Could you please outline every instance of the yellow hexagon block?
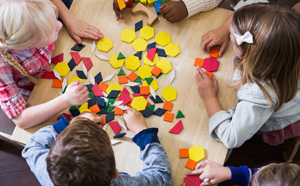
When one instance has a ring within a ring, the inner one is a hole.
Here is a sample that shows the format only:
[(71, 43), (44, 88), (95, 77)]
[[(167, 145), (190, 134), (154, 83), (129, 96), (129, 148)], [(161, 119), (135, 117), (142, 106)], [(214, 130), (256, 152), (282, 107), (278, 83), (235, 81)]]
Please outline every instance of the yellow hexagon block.
[(147, 58), (147, 54), (146, 53), (143, 57), (143, 60), (145, 65), (154, 66), (159, 60), (158, 54), (156, 52), (153, 59), (153, 61), (151, 61)]
[(156, 35), (156, 43), (162, 46), (165, 46), (171, 42), (171, 36), (168, 34), (164, 32), (162, 32)]
[(138, 38), (134, 40), (132, 44), (132, 48), (137, 52), (141, 51), (145, 51), (147, 47), (148, 43), (142, 38)]
[(174, 43), (169, 43), (169, 44), (165, 46), (165, 49), (166, 55), (173, 57), (176, 57), (180, 52), (179, 45)]
[(130, 55), (130, 56), (126, 58), (125, 63), (127, 69), (130, 70), (134, 71), (141, 65), (140, 62), (139, 58), (136, 56)]
[[(152, 87), (155, 92), (158, 88), (158, 84), (156, 79), (153, 79), (151, 83), (150, 84), (151, 88)], [(147, 81), (145, 81), (141, 84), (144, 86), (149, 86), (149, 83), (148, 85)]]
[(163, 59), (162, 59), (158, 62), (157, 62), (156, 66), (160, 68), (161, 70), (162, 68), (162, 73), (166, 74), (172, 70), (171, 62), (167, 60)]
[(68, 85), (73, 82), (77, 80), (80, 80), (78, 81), (82, 82), (84, 81), (80, 78), (76, 76), (73, 77), (68, 80)]
[(103, 38), (101, 39), (97, 42), (98, 50), (105, 52), (107, 52), (111, 49), (113, 48), (112, 40), (107, 38)]
[(189, 159), (190, 159), (197, 162), (203, 159), (204, 157), (205, 159), (205, 155), (204, 148), (197, 145), (193, 146), (193, 147), (189, 149)]
[(106, 90), (107, 95), (108, 94), (113, 90), (117, 90), (122, 91), (123, 89), (119, 83), (112, 83), (114, 84), (109, 84)]
[(148, 40), (154, 37), (154, 28), (147, 25), (148, 26), (143, 26), (145, 27), (141, 28), (140, 33), (140, 37), (146, 39), (144, 40)]
[(81, 113), (86, 112), (91, 112), (88, 108), (88, 102), (87, 102), (83, 104), (82, 104), (79, 109), (80, 114)]
[(171, 86), (170, 86), (163, 88), (161, 96), (167, 101), (170, 101), (168, 102), (175, 100), (177, 96), (177, 90)]
[(136, 40), (136, 34), (134, 30), (129, 29), (125, 29), (125, 30), (121, 32), (121, 37), (122, 41), (129, 43), (131, 43), (135, 38)]
[(131, 107), (137, 109), (135, 110), (140, 111), (145, 110), (145, 109), (147, 105), (147, 100), (142, 96), (137, 97), (133, 98), (131, 105)]
[(53, 70), (54, 70), (59, 73), (60, 76), (67, 76), (67, 75), (70, 71), (70, 69), (67, 63), (57, 63)]
[(114, 68), (119, 68), (123, 67), (125, 60), (126, 59), (119, 59), (118, 61), (117, 57), (118, 59), (118, 54), (115, 54), (111, 56), (109, 62)]
[(152, 75), (151, 71), (152, 69), (151, 67), (147, 65), (142, 65), (144, 66), (139, 67), (137, 74), (139, 76), (143, 79), (148, 78), (150, 78)]

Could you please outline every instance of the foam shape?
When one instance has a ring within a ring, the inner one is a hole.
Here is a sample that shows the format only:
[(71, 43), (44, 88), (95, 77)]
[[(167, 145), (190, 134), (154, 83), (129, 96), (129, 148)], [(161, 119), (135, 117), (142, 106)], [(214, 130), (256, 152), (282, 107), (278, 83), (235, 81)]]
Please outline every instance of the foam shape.
[(107, 95), (108, 94), (113, 90), (117, 90), (122, 91), (123, 89), (119, 83), (112, 83), (114, 84), (109, 84), (106, 90)]
[(156, 53), (156, 48), (151, 48), (148, 50), (147, 57), (150, 61), (153, 61), (154, 57)]
[(77, 76), (82, 79), (87, 79), (87, 78), (83, 71), (80, 70), (76, 70)]
[(113, 90), (108, 94), (107, 98), (115, 98), (119, 95), (120, 91), (118, 90)]
[(124, 84), (128, 83), (127, 75), (120, 75), (119, 77), (118, 75), (119, 84)]
[(200, 145), (197, 145), (193, 146), (193, 147), (189, 149), (189, 158), (194, 161), (197, 162), (198, 162), (204, 158), (205, 158), (205, 155), (204, 148), (199, 146)]
[(144, 52), (141, 51), (136, 53), (133, 55), (139, 58), (139, 59), (140, 61), (142, 57), (142, 53)]
[(140, 3), (138, 3), (132, 10), (133, 14), (141, 13), (147, 16), (148, 18), (147, 24), (151, 26), (153, 23), (154, 25), (154, 22), (158, 20), (158, 16), (156, 14), (151, 11), (146, 7)]
[(100, 71), (95, 77), (95, 81), (98, 85), (103, 79), (102, 76), (102, 74)]
[(181, 132), (182, 128), (183, 130), (183, 125), (181, 120), (168, 132), (172, 133), (177, 134), (180, 132)]
[(91, 46), (91, 50), (92, 54), (93, 54), (96, 48), (96, 44), (95, 40), (94, 40)]
[(158, 48), (156, 52), (157, 52), (158, 56), (164, 57), (168, 57), (167, 56), (164, 49), (160, 49)]
[(140, 89), (140, 95), (149, 95), (149, 90), (150, 92), (149, 87), (150, 86), (141, 86)]
[(147, 55), (146, 53), (143, 57), (143, 60), (145, 65), (154, 66), (159, 60), (158, 54), (156, 53), (155, 52), (152, 62), (147, 56)]
[(118, 133), (120, 134), (116, 134), (113, 138), (120, 138), (125, 136), (127, 134), (125, 133)]
[(182, 113), (179, 109), (178, 112), (176, 116), (176, 118), (181, 118), (185, 117), (183, 113)]
[(163, 3), (159, 0), (153, 2), (157, 15), (160, 15), (160, 11), (159, 8), (162, 4)]
[(62, 86), (62, 81), (58, 79), (54, 79), (53, 82), (53, 83), (52, 87), (57, 88), (61, 88)]
[(121, 128), (117, 121), (112, 121), (108, 123), (116, 135), (117, 134), (121, 131)]
[(154, 89), (150, 86), (150, 92), (152, 96), (152, 97), (156, 97), (156, 94)]
[(164, 119), (162, 120), (172, 122), (174, 117), (174, 114), (169, 112), (165, 112)]
[(180, 52), (179, 45), (174, 43), (170, 43), (166, 45), (165, 48), (166, 55), (172, 57), (176, 57)]
[(131, 43), (135, 38), (136, 40), (136, 35), (135, 31), (127, 28), (126, 30), (125, 28), (125, 30), (121, 32), (121, 37), (122, 41), (129, 43)]
[(81, 60), (81, 57), (79, 53), (77, 52), (70, 52), (70, 53), (76, 64), (77, 66)]
[(156, 66), (152, 69), (151, 73), (156, 76), (158, 76), (162, 71), (163, 70)]
[(147, 49), (148, 50), (152, 48), (156, 48), (156, 42), (151, 42), (153, 43), (148, 44)]
[(139, 83), (141, 84), (142, 82), (140, 77), (138, 76), (134, 82)]
[(150, 99), (156, 104), (159, 103), (163, 103), (163, 100), (157, 95), (156, 94), (156, 98), (155, 98), (151, 96), (150, 95)]
[(154, 113), (154, 115), (161, 116), (164, 114), (165, 114), (166, 110), (159, 108), (157, 108)]
[(182, 158), (188, 158), (189, 156), (189, 149), (187, 148), (183, 148), (185, 149), (179, 149), (179, 157)]
[(82, 57), (83, 62), (88, 72), (90, 70), (93, 65), (93, 64), (90, 58), (88, 57)]
[(111, 144), (114, 145), (122, 142), (119, 140), (111, 140)]
[(51, 59), (51, 63), (56, 64), (63, 61), (64, 53), (62, 53), (56, 56)]
[(210, 57), (214, 57), (216, 60), (218, 58), (219, 52), (219, 51), (215, 49), (211, 49), (210, 53), (209, 54)]
[(131, 72), (128, 76), (128, 79), (133, 82), (134, 81), (136, 80), (138, 76), (135, 72)]
[(89, 75), (89, 79), (92, 85), (95, 84), (95, 79), (91, 73)]
[[(101, 115), (101, 116), (103, 120), (103, 124), (106, 124), (106, 119), (106, 115)], [(108, 125), (106, 125), (106, 126), (107, 126)], [(105, 130), (106, 130), (106, 129), (105, 128)]]
[(151, 110), (147, 108), (141, 112), (144, 117), (148, 117), (152, 115), (153, 113), (154, 115), (154, 111)]
[(147, 108), (153, 111), (154, 111), (155, 105), (154, 104), (147, 107)]
[(117, 75), (118, 76), (122, 75), (126, 75), (126, 74), (122, 68), (121, 68)]
[(110, 121), (114, 120), (114, 115), (115, 117), (114, 112), (110, 112), (110, 113), (106, 115), (106, 122), (110, 122)]
[(95, 96), (104, 96), (101, 90), (97, 84), (95, 83), (92, 88), (92, 92), (93, 92)]
[(123, 121), (119, 119), (117, 119), (120, 126), (126, 130), (128, 130), (124, 122), (125, 121)]
[(140, 97), (134, 97), (131, 104), (131, 107), (137, 109), (135, 110), (140, 111), (145, 110), (145, 109), (147, 105), (147, 100), (142, 96), (138, 96)]
[(141, 27), (140, 33), (140, 37), (146, 39), (144, 40), (148, 40), (154, 37), (154, 28), (147, 25), (145, 26), (142, 28)]
[(124, 87), (120, 95), (121, 99), (122, 99), (123, 103), (124, 106), (130, 102), (131, 100), (129, 91)]
[(155, 91), (158, 89), (158, 84), (156, 79), (153, 79), (150, 84), (151, 85), (147, 84), (149, 83), (145, 81), (143, 83), (143, 86), (149, 86)]
[(79, 111), (80, 113), (87, 112), (91, 112), (88, 108), (88, 102), (86, 102), (80, 106)]
[(100, 112), (100, 109), (98, 105), (96, 104), (90, 107), (89, 108), (91, 112), (96, 113)]
[(140, 21), (136, 23), (135, 24), (135, 31), (136, 31), (140, 30), (143, 26), (143, 20)]
[(67, 85), (67, 78), (64, 78), (63, 82), (62, 80), (62, 91), (64, 91)]
[(173, 69), (170, 74), (169, 79), (170, 77), (170, 84), (172, 84), (173, 80), (174, 82), (175, 76), (175, 69)]
[(85, 76), (87, 76), (87, 69), (85, 65), (83, 63), (82, 68), (83, 73), (84, 71)]
[(95, 54), (99, 59), (103, 60), (108, 61), (109, 59), (103, 55), (99, 54)]
[(175, 100), (177, 96), (177, 90), (171, 86), (170, 86), (163, 88), (161, 96), (167, 101), (170, 101), (168, 102)]
[(60, 76), (67, 76), (67, 75), (70, 71), (70, 69), (67, 63), (60, 63), (56, 64), (56, 65), (53, 70), (54, 70), (59, 73)]
[(165, 100), (163, 107), (163, 109), (170, 111), (172, 110), (174, 104), (170, 102), (166, 101)]
[(192, 176), (187, 176), (184, 178), (184, 182), (186, 186), (199, 186), (201, 185), (201, 181), (199, 177), (198, 176), (194, 176), (194, 175)]
[(116, 59), (118, 58), (118, 54), (115, 54), (111, 56), (109, 62), (111, 65), (112, 66), (115, 68), (119, 68), (123, 67), (125, 60), (126, 59)]
[(73, 77), (68, 80), (68, 85), (73, 82), (79, 80), (77, 81), (82, 82), (84, 81), (80, 78), (76, 76)]
[(105, 38), (100, 39), (97, 43), (98, 49), (100, 51), (107, 52), (111, 49), (113, 48), (113, 44), (111, 39)]
[(131, 55), (127, 58), (126, 57), (125, 64), (127, 69), (130, 70), (135, 71), (139, 66), (140, 68), (141, 63), (140, 65), (140, 61), (138, 57)]
[(56, 78), (60, 80), (61, 80), (61, 77), (59, 73), (54, 70), (53, 71), (53, 72)]
[(106, 82), (111, 80), (115, 75), (115, 73), (109, 75), (101, 82)]
[(204, 69), (210, 72), (217, 71), (219, 66), (219, 61), (212, 57), (204, 59), (203, 66)]
[(185, 167), (191, 170), (194, 170), (197, 163), (197, 162), (190, 159), (189, 158), (185, 165)]
[(153, 78), (145, 78), (146, 81), (148, 85), (152, 83), (151, 82), (153, 81)]
[(138, 86), (130, 86), (131, 90), (135, 93), (140, 93), (140, 87)]
[(148, 1), (148, 5), (153, 5), (155, 3), (153, 2), (157, 0), (146, 0)]
[(69, 61), (68, 65), (70, 69), (71, 72), (76, 66), (76, 64), (73, 58)]
[(141, 84), (139, 83), (134, 82), (130, 82), (124, 85), (127, 86), (135, 86)]
[(83, 44), (75, 44), (71, 49), (71, 50), (76, 51), (80, 51), (86, 46)]
[(202, 67), (204, 62), (204, 59), (200, 58), (195, 58), (194, 65), (195, 66), (197, 66)]
[(172, 66), (170, 61), (164, 59), (160, 59), (159, 63), (158, 61), (156, 65), (156, 66), (160, 68), (161, 69), (163, 74), (166, 74), (172, 70)]
[(150, 78), (152, 75), (151, 70), (152, 72), (152, 68), (147, 65), (142, 65), (144, 66), (139, 67), (137, 74), (137, 75), (143, 79), (148, 78)]
[(69, 109), (70, 112), (73, 117), (75, 117), (79, 115), (80, 113), (77, 107), (75, 106), (71, 106)]
[(99, 85), (98, 85), (102, 92), (103, 90), (105, 92), (108, 86), (108, 84), (101, 82), (100, 81)]
[(120, 9), (121, 10), (125, 8), (126, 6), (125, 2), (123, 1), (125, 0), (117, 0), (118, 5)]
[(133, 0), (129, 0), (126, 4), (126, 7), (132, 8), (133, 4)]
[(156, 38), (156, 43), (162, 46), (166, 46), (167, 44), (171, 43), (171, 36), (168, 34), (164, 32), (162, 32), (158, 34), (154, 37)]
[(213, 73), (206, 71), (205, 72), (208, 76), (211, 80), (213, 76)]
[(148, 43), (142, 38), (138, 38), (136, 39), (135, 39), (131, 45), (132, 47), (136, 52), (145, 51), (147, 47)]

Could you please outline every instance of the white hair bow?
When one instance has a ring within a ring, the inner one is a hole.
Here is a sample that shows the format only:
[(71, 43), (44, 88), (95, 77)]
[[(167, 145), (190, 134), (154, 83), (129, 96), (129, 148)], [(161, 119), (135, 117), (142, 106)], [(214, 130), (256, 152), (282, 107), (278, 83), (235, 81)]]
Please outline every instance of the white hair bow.
[(253, 43), (253, 35), (248, 31), (243, 35), (234, 34), (234, 36), (236, 39), (237, 44), (240, 45), (244, 42), (249, 43)]

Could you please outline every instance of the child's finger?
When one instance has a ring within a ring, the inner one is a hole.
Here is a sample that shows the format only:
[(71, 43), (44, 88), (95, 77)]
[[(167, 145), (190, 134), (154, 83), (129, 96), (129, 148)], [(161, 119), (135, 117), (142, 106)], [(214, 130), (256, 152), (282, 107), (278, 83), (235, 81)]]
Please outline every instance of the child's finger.
[(190, 172), (189, 172), (185, 175), (201, 175), (204, 171), (204, 169), (203, 168), (199, 168), (201, 169), (194, 170)]
[(225, 42), (223, 44), (222, 42), (220, 49), (219, 54), (220, 58), (223, 54), (227, 46), (227, 43), (229, 42)]
[[(166, 4), (162, 4), (159, 8), (160, 11), (165, 8), (166, 6)], [(162, 12), (160, 12), (160, 13), (161, 13)]]
[(202, 45), (201, 43), (202, 49), (204, 52), (208, 52), (207, 47), (207, 46), (212, 40), (212, 39), (208, 37), (209, 38), (207, 38), (204, 40), (202, 40)]
[(169, 6), (167, 6), (163, 7), (160, 11), (160, 14), (164, 16), (166, 14), (172, 10)]
[(204, 77), (202, 73), (200, 72), (203, 71), (200, 67), (197, 66), (196, 69), (197, 73), (199, 76), (200, 80), (204, 80)]
[(206, 162), (204, 161), (199, 162), (196, 166), (195, 169), (199, 169), (201, 167), (205, 167), (206, 166)]
[(81, 44), (82, 41), (80, 37), (76, 35), (73, 35), (73, 39), (79, 44)]

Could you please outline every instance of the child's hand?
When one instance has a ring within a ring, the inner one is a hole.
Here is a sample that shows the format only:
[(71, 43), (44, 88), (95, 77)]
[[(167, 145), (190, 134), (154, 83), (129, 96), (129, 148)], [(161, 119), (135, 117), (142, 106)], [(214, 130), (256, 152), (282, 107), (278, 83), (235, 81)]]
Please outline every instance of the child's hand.
[(101, 33), (99, 29), (89, 24), (84, 21), (78, 19), (73, 16), (69, 19), (67, 23), (65, 23), (67, 30), (69, 34), (76, 42), (80, 44), (82, 42), (81, 38), (87, 38), (91, 39), (96, 40), (103, 38), (103, 34)]
[(231, 177), (231, 172), (229, 168), (227, 167), (225, 167), (217, 163), (212, 161), (207, 160), (205, 161), (199, 162), (196, 166), (194, 171), (187, 173), (187, 175), (200, 175), (199, 177), (202, 181), (206, 178), (207, 178), (211, 179), (206, 183), (202, 183), (201, 186), (212, 185), (214, 185), (230, 179)]
[(197, 66), (196, 71), (196, 79), (198, 90), (199, 93), (203, 100), (206, 101), (210, 99), (212, 97), (217, 97), (218, 89), (218, 83), (214, 76), (213, 75), (212, 81), (199, 66), (198, 68)]
[(77, 80), (68, 85), (68, 86), (65, 93), (63, 95), (66, 99), (69, 104), (72, 105), (80, 105), (88, 101), (89, 97), (88, 98), (89, 93), (86, 86), (82, 83)]
[[(116, 15), (117, 20), (120, 20), (118, 19), (122, 18), (123, 14), (122, 15), (122, 10), (120, 10), (117, 0), (113, 0), (113, 9)], [(128, 3), (129, 0), (124, 0), (125, 4)]]
[(82, 113), (76, 117), (74, 118), (73, 119), (73, 120), (78, 118), (79, 117), (87, 118), (88, 119), (98, 124), (104, 125), (103, 124), (103, 118), (100, 116), (94, 113), (90, 112), (84, 112)]
[(222, 56), (228, 44), (229, 38), (230, 33), (222, 28), (223, 27), (221, 27), (211, 30), (203, 35), (201, 41), (201, 46), (203, 51), (209, 53), (212, 47), (218, 45), (222, 46), (221, 47), (219, 52), (219, 56)]
[(148, 128), (147, 124), (146, 123), (145, 119), (140, 112), (133, 108), (126, 111), (123, 115), (123, 117), (125, 121), (128, 128), (136, 134), (143, 130)]
[(172, 23), (180, 22), (188, 16), (188, 12), (185, 3), (182, 1), (173, 1), (171, 2), (163, 3), (159, 9), (160, 10), (160, 14), (168, 21)]

